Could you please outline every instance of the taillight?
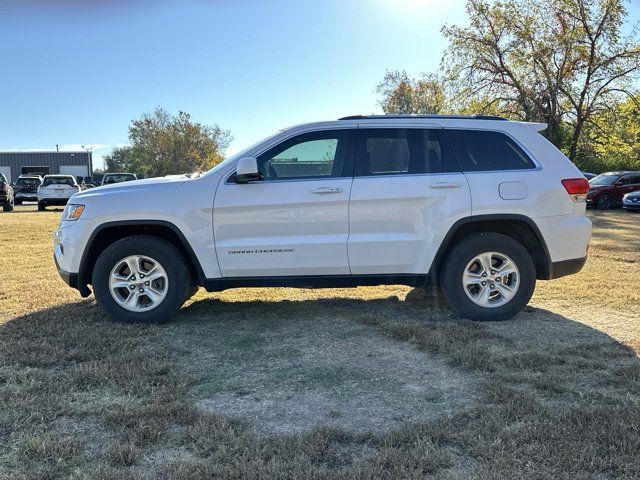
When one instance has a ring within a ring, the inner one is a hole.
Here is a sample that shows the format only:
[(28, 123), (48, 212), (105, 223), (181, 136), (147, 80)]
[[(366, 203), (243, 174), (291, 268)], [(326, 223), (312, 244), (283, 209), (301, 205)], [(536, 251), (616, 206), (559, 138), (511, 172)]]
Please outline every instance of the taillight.
[(563, 179), (561, 182), (565, 188), (567, 192), (572, 198), (575, 202), (579, 202), (586, 201), (586, 197), (589, 190), (589, 185), (588, 181), (584, 178), (576, 178), (572, 179)]

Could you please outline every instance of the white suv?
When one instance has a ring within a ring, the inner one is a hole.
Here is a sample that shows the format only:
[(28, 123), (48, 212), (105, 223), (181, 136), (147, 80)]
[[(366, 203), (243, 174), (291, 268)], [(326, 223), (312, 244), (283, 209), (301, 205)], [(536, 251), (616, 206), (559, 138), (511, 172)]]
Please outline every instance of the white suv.
[(121, 321), (159, 322), (170, 318), (200, 285), (213, 292), (235, 287), (291, 286), (308, 288), (390, 284), (421, 286), (438, 281), (447, 300), (462, 316), (477, 320), (502, 320), (512, 317), (528, 303), (537, 279), (547, 280), (580, 271), (586, 260), (592, 225), (584, 214), (589, 183), (565, 156), (538, 133), (546, 124), (523, 123), (485, 116), (353, 116), (334, 121), (301, 125), (283, 130), (231, 158), (206, 173), (141, 180), (85, 191), (72, 196), (54, 238), (55, 261), (63, 279), (87, 297), (91, 284), (97, 300), (110, 316)]
[(74, 175), (45, 175), (37, 189), (38, 211), (44, 211), (47, 206), (58, 205), (56, 206), (66, 205), (68, 201), (73, 195), (81, 190)]

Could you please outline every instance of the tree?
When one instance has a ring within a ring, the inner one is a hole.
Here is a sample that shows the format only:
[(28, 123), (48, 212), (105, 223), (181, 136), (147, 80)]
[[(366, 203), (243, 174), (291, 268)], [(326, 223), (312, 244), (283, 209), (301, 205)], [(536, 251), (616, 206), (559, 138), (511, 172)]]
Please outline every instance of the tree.
[(224, 130), (217, 125), (208, 126), (193, 121), (188, 113), (180, 111), (177, 115), (172, 115), (158, 106), (156, 109), (132, 121), (129, 127), (129, 138), (131, 146), (114, 148), (112, 152), (104, 158), (106, 170), (110, 172), (117, 171), (125, 171), (152, 176), (160, 176), (206, 170), (211, 168), (222, 161), (224, 153), (232, 138), (228, 130)]
[(140, 171), (140, 167), (132, 153), (132, 147), (128, 146), (117, 147), (112, 150), (112, 152), (104, 156), (105, 172), (136, 172)]
[(404, 71), (387, 71), (382, 81), (376, 88), (376, 92), (382, 95), (381, 105), (385, 114), (437, 114), (443, 112), (445, 103), (444, 90), (441, 80), (435, 74), (425, 74), (421, 79), (413, 79)]
[(470, 22), (468, 27), (444, 26), (443, 33), (451, 42), (442, 62), (448, 77), (457, 84), (461, 103), (482, 94), (524, 120), (543, 121), (549, 124), (547, 135), (557, 146), (565, 146), (570, 158), (575, 159), (585, 127), (592, 117), (620, 99), (621, 95), (628, 94), (632, 77), (640, 68), (640, 47), (636, 40), (635, 31), (624, 40), (619, 33), (627, 14), (622, 0), (501, 0), (491, 3), (484, 0), (468, 0), (467, 11)]
[(618, 170), (640, 170), (640, 105), (629, 98), (627, 101), (613, 106), (606, 110), (593, 116), (586, 130), (586, 139), (583, 143), (582, 148), (588, 151), (591, 155), (584, 155), (585, 167), (593, 171)]

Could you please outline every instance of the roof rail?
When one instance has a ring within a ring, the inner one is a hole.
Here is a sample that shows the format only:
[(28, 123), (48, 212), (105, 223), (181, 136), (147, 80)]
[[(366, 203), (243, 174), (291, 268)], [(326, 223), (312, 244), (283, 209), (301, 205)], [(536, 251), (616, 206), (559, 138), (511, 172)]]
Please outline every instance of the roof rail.
[(337, 119), (340, 120), (349, 120), (372, 119), (436, 119), (440, 118), (449, 119), (458, 119), (481, 120), (500, 120), (505, 121), (509, 119), (503, 117), (490, 115), (482, 115), (478, 114), (470, 115), (448, 115), (426, 114), (424, 115), (357, 115), (347, 116)]

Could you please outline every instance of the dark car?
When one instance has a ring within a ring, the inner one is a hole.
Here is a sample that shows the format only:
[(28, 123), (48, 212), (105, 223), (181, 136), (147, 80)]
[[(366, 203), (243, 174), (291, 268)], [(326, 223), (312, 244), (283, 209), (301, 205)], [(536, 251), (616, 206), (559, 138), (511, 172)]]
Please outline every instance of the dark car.
[(37, 202), (37, 188), (42, 184), (42, 177), (35, 175), (20, 175), (13, 186), (14, 192), (15, 204), (19, 205), (24, 201), (33, 201)]
[(621, 205), (623, 196), (634, 191), (640, 190), (640, 172), (635, 172), (627, 171), (625, 172), (610, 172), (601, 174), (590, 180), (589, 183), (590, 188), (587, 197), (587, 205), (591, 206), (595, 206), (599, 209), (607, 209), (616, 206)]
[(4, 175), (0, 172), (0, 204), (5, 212), (12, 211), (14, 207), (14, 192), (12, 187)]

